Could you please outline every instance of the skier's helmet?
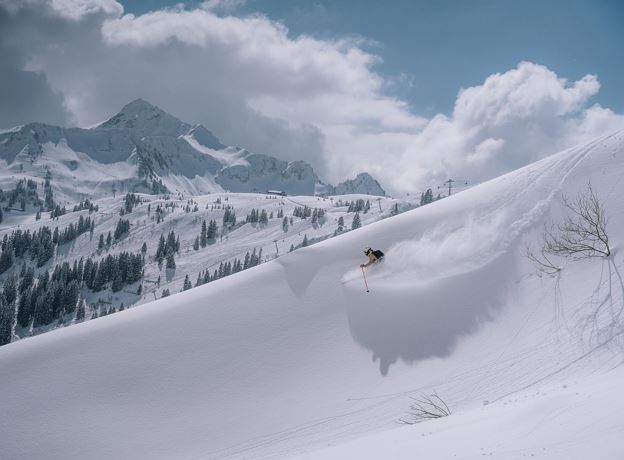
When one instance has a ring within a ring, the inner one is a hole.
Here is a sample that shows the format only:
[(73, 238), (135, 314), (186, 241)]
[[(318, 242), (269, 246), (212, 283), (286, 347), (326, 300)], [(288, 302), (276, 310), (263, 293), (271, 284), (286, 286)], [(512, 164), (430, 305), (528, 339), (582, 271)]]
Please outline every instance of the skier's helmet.
[(364, 254), (368, 256), (369, 253), (372, 252), (372, 248), (368, 247), (367, 246), (364, 250)]

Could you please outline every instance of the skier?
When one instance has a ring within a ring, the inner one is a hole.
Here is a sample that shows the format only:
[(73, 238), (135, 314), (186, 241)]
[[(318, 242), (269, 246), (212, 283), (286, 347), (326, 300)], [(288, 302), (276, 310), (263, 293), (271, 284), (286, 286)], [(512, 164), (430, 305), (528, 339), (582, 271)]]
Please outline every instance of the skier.
[(360, 267), (363, 268), (367, 267), (371, 265), (379, 262), (383, 260), (384, 256), (384, 253), (380, 250), (373, 250), (373, 249), (369, 247), (364, 250), (365, 255), (368, 256), (369, 260), (368, 263), (364, 264), (360, 264)]

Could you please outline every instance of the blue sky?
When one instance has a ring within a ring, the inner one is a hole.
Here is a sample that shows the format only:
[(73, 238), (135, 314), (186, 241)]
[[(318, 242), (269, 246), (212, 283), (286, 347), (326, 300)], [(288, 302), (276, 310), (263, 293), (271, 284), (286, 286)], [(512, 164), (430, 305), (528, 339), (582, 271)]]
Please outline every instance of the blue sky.
[[(602, 86), (594, 101), (620, 112), (624, 109), (624, 0), (573, 0), (517, 1), (507, 0), (365, 1), (250, 0), (229, 14), (242, 15), (261, 13), (288, 26), (291, 36), (310, 34), (324, 39), (352, 35), (375, 41), (364, 47), (384, 60), (375, 69), (395, 83), (387, 90), (408, 101), (415, 112), (429, 116), (439, 112), (450, 114), (459, 88), (480, 84), (487, 75), (508, 70), (521, 61), (529, 61), (545, 65), (560, 76), (575, 80), (588, 73), (597, 75)], [(180, 3), (165, 0), (124, 0), (125, 11), (138, 14)], [(185, 2), (190, 7), (199, 2)]]

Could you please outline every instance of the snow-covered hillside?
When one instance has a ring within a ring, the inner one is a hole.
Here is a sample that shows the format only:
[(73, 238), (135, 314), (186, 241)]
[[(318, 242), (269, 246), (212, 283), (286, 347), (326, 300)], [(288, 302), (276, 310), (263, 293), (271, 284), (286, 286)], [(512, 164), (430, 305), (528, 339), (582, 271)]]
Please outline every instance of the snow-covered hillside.
[[(624, 457), (623, 373), (624, 299), (622, 240), (624, 225), (621, 178), (624, 173), (624, 131), (556, 155), (450, 197), (283, 256), (275, 260), (200, 287), (123, 312), (0, 347), (0, 408), (0, 443), (3, 455), (10, 459), (125, 458), (142, 459), (305, 458), (483, 458), (614, 459)], [(544, 224), (557, 223), (566, 215), (561, 197), (583, 194), (589, 181), (606, 209), (612, 256), (576, 261), (557, 260), (563, 268), (557, 277), (539, 276), (525, 249), (540, 245)], [(451, 408), (452, 416), (412, 426), (399, 426), (396, 421), (405, 416), (412, 398), (436, 391)], [(386, 262), (369, 270), (367, 294), (358, 264), (364, 261), (362, 248), (369, 245), (386, 251)]]
[[(25, 231), (35, 234), (46, 228), (63, 230), (83, 219), (90, 219), (94, 230), (85, 232), (69, 242), (59, 244), (54, 254), (41, 267), (33, 257), (15, 255), (11, 268), (2, 267), (2, 258), (9, 249), (0, 250), (0, 286), (13, 276), (18, 281), (25, 265), (34, 269), (34, 278), (66, 263), (70, 266), (90, 259), (95, 262), (124, 253), (144, 255), (143, 277), (114, 289), (109, 282), (98, 288), (82, 286), (79, 296), (86, 301), (86, 318), (152, 301), (168, 293), (176, 293), (185, 288), (185, 280), (194, 286), (206, 282), (206, 271), (215, 279), (215, 270), (221, 278), (224, 264), (233, 264), (255, 254), (261, 263), (276, 258), (302, 246), (309, 245), (351, 230), (355, 219), (366, 225), (414, 207), (410, 202), (362, 195), (335, 196), (331, 197), (289, 196), (237, 193), (217, 193), (199, 196), (128, 194), (91, 201), (91, 206), (97, 206), (97, 211), (86, 209), (70, 212), (52, 219), (49, 213), (42, 213), (39, 221), (34, 212), (15, 210), (5, 211), (0, 228), (0, 240)], [(16, 328), (14, 338), (21, 338), (75, 323), (74, 315), (58, 313), (42, 321), (35, 320), (34, 329), (30, 324)], [(161, 235), (166, 238), (172, 231), (178, 246), (173, 257), (175, 268), (170, 270), (164, 260), (158, 260), (158, 245)], [(200, 243), (203, 226), (213, 221), (216, 229)], [(130, 228), (119, 238), (114, 237), (117, 227), (121, 221), (127, 221)], [(236, 221), (227, 227), (223, 219), (226, 213)], [(133, 197), (139, 202), (127, 207), (128, 197)], [(9, 201), (0, 201), (6, 207)], [(355, 212), (358, 203), (362, 209)]]
[[(124, 192), (180, 193), (196, 195), (215, 192), (264, 192), (268, 190), (281, 190), (293, 195), (313, 195), (321, 182), (312, 167), (304, 161), (287, 162), (264, 154), (252, 153), (242, 148), (225, 146), (204, 126), (187, 124), (141, 98), (129, 103), (110, 119), (89, 129), (65, 128), (37, 123), (31, 123), (0, 133), (0, 188), (6, 188), (17, 177), (40, 181), (49, 170), (54, 179), (52, 184), (61, 202), (75, 202), (88, 195), (91, 199), (114, 195), (114, 190)], [(333, 195), (358, 193), (385, 196), (385, 191), (367, 174), (366, 181), (360, 178), (340, 184)]]

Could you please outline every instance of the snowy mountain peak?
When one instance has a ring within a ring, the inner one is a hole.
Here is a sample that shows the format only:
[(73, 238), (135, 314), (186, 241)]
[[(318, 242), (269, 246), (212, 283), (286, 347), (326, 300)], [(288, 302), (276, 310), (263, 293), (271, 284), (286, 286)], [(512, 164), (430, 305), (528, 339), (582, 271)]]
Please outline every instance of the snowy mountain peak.
[(125, 105), (121, 111), (103, 123), (97, 126), (95, 129), (129, 129), (141, 136), (149, 135), (154, 136), (180, 136), (189, 130), (190, 126), (168, 113), (144, 100), (139, 98)]
[(138, 98), (128, 103), (123, 107), (122, 112), (132, 112), (159, 111), (163, 111), (161, 109), (147, 101), (141, 98)]
[(216, 150), (220, 150), (226, 148), (213, 133), (202, 125), (198, 124), (192, 127), (188, 133), (188, 135), (192, 136), (199, 144), (205, 147)]
[[(208, 129), (200, 124), (190, 125), (141, 98), (129, 102), (115, 116), (92, 128), (66, 128), (36, 123), (31, 123), (16, 129), (0, 133), (0, 159), (23, 172), (31, 171), (34, 177), (40, 177), (42, 168), (52, 170), (62, 183), (65, 178), (75, 179), (79, 165), (92, 172), (96, 169), (101, 171), (79, 186), (63, 190), (75, 199), (87, 192), (93, 193), (92, 198), (108, 193), (121, 182), (127, 190), (143, 192), (165, 189), (194, 195), (225, 190), (240, 192), (263, 192), (270, 189), (283, 191), (289, 194), (312, 195), (319, 189), (324, 194), (369, 194), (385, 196), (384, 191), (370, 175), (363, 174), (336, 187), (320, 183), (317, 175), (311, 166), (304, 161), (289, 162), (266, 155), (255, 154), (244, 149), (226, 146)], [(121, 162), (127, 162), (132, 169), (119, 168)], [(79, 174), (86, 179), (88, 174)]]
[(358, 174), (354, 179), (350, 179), (340, 183), (336, 187), (329, 185), (325, 186), (323, 194), (334, 195), (359, 194), (364, 194), (378, 196), (386, 196), (386, 193), (379, 183), (367, 172), (363, 172)]

